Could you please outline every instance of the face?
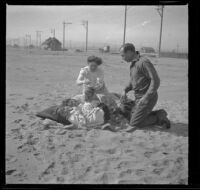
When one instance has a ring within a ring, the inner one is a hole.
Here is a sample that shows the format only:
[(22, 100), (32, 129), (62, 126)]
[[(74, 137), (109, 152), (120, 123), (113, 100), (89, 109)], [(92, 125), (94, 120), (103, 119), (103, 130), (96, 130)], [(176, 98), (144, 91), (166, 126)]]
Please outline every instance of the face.
[(123, 49), (120, 51), (120, 54), (123, 60), (127, 62), (131, 62), (133, 60), (134, 56), (134, 52), (130, 51), (124, 52)]
[(95, 72), (98, 67), (98, 64), (95, 62), (89, 62), (88, 64), (90, 71), (94, 72), (94, 70)]

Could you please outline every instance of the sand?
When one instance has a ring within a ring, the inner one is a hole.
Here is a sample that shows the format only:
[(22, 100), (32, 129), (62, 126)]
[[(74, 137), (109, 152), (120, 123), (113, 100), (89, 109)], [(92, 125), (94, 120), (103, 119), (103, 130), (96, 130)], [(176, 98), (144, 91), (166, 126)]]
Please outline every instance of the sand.
[[(6, 55), (6, 183), (11, 184), (59, 183), (66, 184), (188, 184), (188, 79), (187, 75), (188, 61), (183, 59), (172, 59), (168, 58), (152, 59), (161, 79), (161, 85), (159, 89), (159, 100), (155, 109), (160, 108), (164, 108), (168, 112), (172, 125), (171, 129), (162, 131), (155, 128), (146, 128), (135, 131), (131, 133), (121, 132), (114, 132), (97, 129), (85, 130), (87, 129), (71, 130), (67, 130), (63, 129), (61, 124), (53, 123), (48, 126), (43, 124), (43, 121), (36, 117), (35, 113), (52, 105), (59, 104), (64, 98), (70, 97), (82, 91), (76, 86), (75, 81), (81, 67), (86, 64), (87, 55), (83, 53), (55, 53), (43, 51), (40, 52), (36, 51), (29, 52), (21, 49), (8, 48)], [(109, 90), (116, 92), (121, 92), (128, 79), (128, 64), (121, 63), (121, 58), (117, 55), (107, 55), (102, 55), (104, 62), (105, 80)]]

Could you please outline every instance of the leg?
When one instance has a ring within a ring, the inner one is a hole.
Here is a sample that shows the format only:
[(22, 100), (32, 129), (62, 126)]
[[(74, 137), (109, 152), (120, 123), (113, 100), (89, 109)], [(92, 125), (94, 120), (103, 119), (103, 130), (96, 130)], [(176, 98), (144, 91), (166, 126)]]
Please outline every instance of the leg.
[(73, 124), (71, 124), (63, 126), (64, 129), (76, 129), (77, 127), (77, 126)]
[(156, 116), (155, 112), (152, 112), (153, 108), (155, 105), (157, 101), (158, 97), (156, 94), (147, 104), (137, 105), (136, 106), (134, 109), (134, 111), (131, 116), (130, 123), (130, 125), (136, 127), (141, 127), (156, 124), (157, 120), (157, 114)]

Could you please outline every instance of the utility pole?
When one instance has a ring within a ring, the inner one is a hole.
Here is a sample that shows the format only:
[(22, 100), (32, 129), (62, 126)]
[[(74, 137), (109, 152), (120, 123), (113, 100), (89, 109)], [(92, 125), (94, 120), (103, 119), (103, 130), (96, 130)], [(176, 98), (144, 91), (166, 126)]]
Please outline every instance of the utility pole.
[[(26, 42), (29, 47), (31, 44), (31, 35), (26, 34)], [(29, 45), (27, 42), (27, 38), (29, 38)]]
[(86, 31), (86, 53), (88, 49), (88, 20), (84, 21), (86, 20), (82, 21), (82, 25), (85, 27)]
[(65, 25), (68, 25), (73, 23), (67, 22), (64, 21), (63, 24), (63, 52), (65, 48)]
[[(36, 47), (40, 47), (41, 43), (41, 35), (42, 31), (36, 31)], [(38, 41), (38, 39), (39, 39), (39, 40)]]
[(24, 42), (24, 49), (26, 46), (26, 38), (23, 38)]
[(161, 45), (162, 35), (162, 31), (163, 19), (164, 5), (161, 5), (161, 7), (158, 7), (157, 10), (161, 18), (160, 32), (159, 43), (159, 48), (158, 46), (159, 50), (159, 56), (160, 58), (161, 49)]
[(51, 29), (51, 33), (53, 33), (53, 37), (55, 38), (55, 28), (53, 29)]
[(127, 5), (125, 6), (125, 10), (124, 23), (124, 29), (123, 42), (123, 46), (125, 44), (126, 30), (126, 25), (127, 11)]
[(177, 53), (179, 53), (179, 44), (177, 44)]

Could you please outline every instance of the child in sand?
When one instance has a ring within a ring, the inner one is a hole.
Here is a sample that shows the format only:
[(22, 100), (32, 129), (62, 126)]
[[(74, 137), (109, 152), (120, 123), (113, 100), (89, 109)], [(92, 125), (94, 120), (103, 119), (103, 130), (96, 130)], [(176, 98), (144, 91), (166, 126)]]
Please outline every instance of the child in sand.
[(103, 109), (101, 109), (100, 102), (98, 98), (95, 93), (95, 89), (91, 87), (86, 87), (84, 91), (84, 103), (83, 103), (78, 106), (73, 108), (73, 109), (70, 113), (72, 114), (67, 119), (73, 124), (65, 126), (65, 128), (69, 129), (73, 128), (90, 127), (96, 127), (105, 124), (105, 117)]

